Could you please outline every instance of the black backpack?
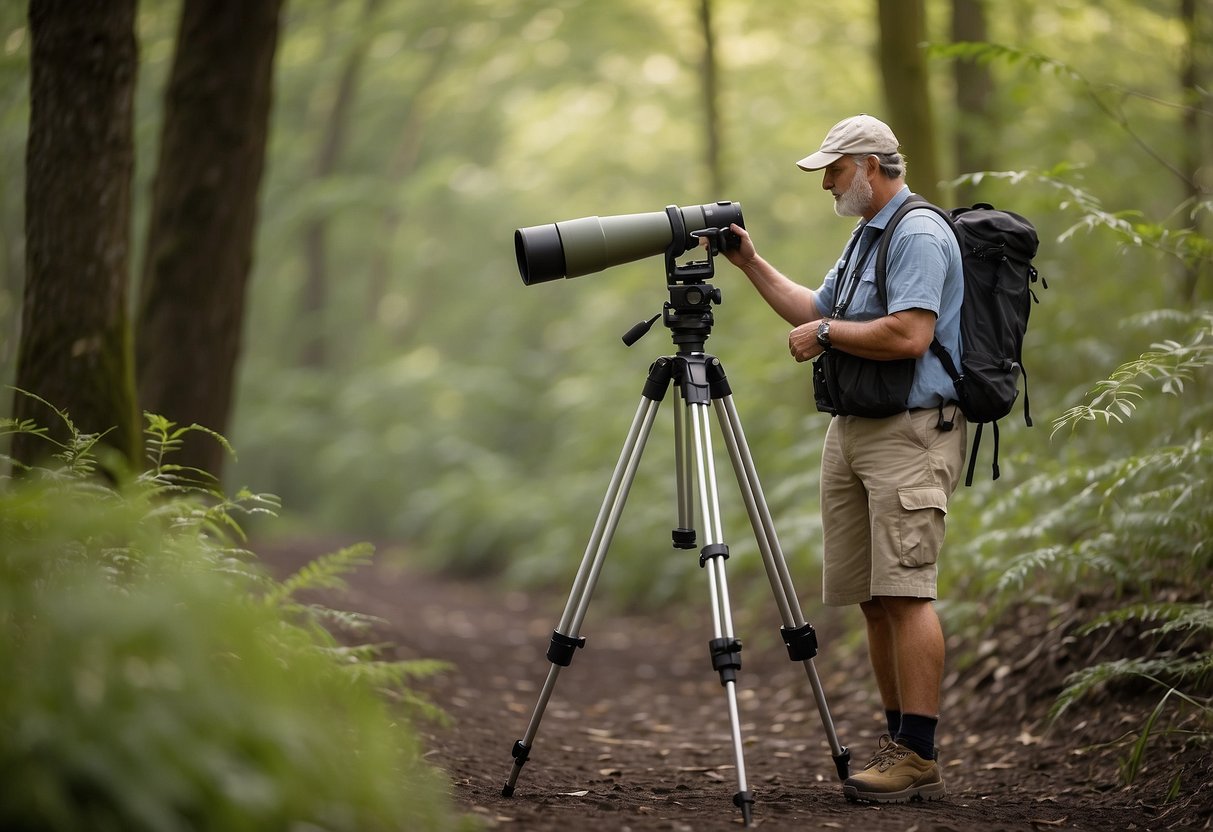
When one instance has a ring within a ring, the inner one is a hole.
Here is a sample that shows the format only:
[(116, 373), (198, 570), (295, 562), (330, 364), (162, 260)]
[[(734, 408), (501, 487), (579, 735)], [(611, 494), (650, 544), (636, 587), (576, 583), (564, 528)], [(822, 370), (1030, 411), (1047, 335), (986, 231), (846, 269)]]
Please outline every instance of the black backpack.
[(960, 408), (968, 420), (977, 424), (965, 484), (971, 486), (984, 422), (992, 424), (994, 440), (993, 480), (1001, 476), (998, 465), (999, 437), (998, 420), (1010, 413), (1017, 398), (1019, 377), (1024, 379), (1024, 423), (1032, 427), (1027, 386), (1027, 374), (1022, 362), (1022, 346), (1032, 302), (1040, 302), (1031, 286), (1038, 281), (1038, 273), (1031, 263), (1040, 245), (1034, 225), (1022, 216), (982, 203), (947, 211), (912, 193), (888, 222), (878, 248), (876, 266), (877, 286), (882, 301), (887, 298), (887, 257), (894, 227), (911, 210), (926, 208), (942, 216), (956, 234), (963, 260), (964, 294), (960, 317), (961, 363), (959, 370), (936, 338), (930, 347), (954, 381)]

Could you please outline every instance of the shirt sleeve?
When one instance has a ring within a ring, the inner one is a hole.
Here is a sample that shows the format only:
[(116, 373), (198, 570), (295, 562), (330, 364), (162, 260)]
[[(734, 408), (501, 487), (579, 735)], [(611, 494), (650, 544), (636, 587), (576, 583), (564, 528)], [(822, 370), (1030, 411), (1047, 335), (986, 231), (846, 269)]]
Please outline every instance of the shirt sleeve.
[(939, 316), (943, 286), (948, 267), (948, 253), (941, 232), (951, 234), (950, 230), (939, 226), (933, 214), (923, 211), (907, 214), (894, 230), (894, 238), (891, 242), (887, 265), (887, 293), (889, 314), (910, 309), (924, 309)]

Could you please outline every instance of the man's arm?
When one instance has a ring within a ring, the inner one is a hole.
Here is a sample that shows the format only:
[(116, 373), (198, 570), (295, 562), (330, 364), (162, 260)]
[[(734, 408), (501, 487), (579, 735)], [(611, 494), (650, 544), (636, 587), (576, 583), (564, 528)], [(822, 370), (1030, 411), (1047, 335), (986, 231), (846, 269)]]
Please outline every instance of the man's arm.
[[(936, 317), (931, 310), (912, 308), (869, 321), (831, 320), (829, 337), (832, 346), (853, 355), (876, 360), (888, 360), (920, 357), (927, 351), (934, 336)], [(821, 319), (809, 321), (793, 329), (789, 336), (789, 345), (792, 356), (799, 362), (810, 360), (824, 352), (816, 338)]]
[(789, 323), (795, 326), (819, 319), (821, 315), (814, 291), (791, 280), (760, 256), (746, 230), (733, 223), (731, 229), (740, 239), (740, 245), (723, 252), (725, 257), (745, 274), (771, 308)]

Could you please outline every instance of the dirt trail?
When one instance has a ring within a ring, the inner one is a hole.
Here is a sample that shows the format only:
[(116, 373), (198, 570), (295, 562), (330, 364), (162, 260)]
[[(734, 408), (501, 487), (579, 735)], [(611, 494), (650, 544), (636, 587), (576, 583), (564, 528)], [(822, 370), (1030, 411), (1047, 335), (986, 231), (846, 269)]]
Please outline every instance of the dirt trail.
[[(725, 694), (708, 660), (709, 622), (621, 616), (592, 607), (582, 629), (588, 644), (561, 673), (513, 798), (500, 796), (512, 763), (510, 748), (523, 735), (549, 666), (544, 653), (566, 597), (534, 596), (400, 571), (378, 562), (351, 577), (351, 590), (330, 603), (379, 616), (385, 622), (373, 638), (396, 644), (398, 658), (441, 658), (454, 668), (420, 686), (454, 718), (451, 727), (421, 726), (430, 761), (450, 775), (455, 802), (493, 829), (568, 832), (572, 830), (734, 830), (743, 828), (732, 798), (738, 787)], [(747, 624), (737, 632), (746, 645), (737, 686), (754, 829), (924, 832), (1201, 829), (1211, 828), (1212, 806), (1188, 806), (1182, 811), (1150, 805), (1144, 789), (1126, 791), (1116, 782), (1115, 755), (1073, 750), (1072, 737), (1043, 730), (1041, 720), (962, 684), (954, 684), (939, 745), (949, 797), (938, 802), (876, 807), (845, 802), (804, 668), (789, 661), (773, 630), (766, 638)], [(884, 726), (861, 658), (842, 665), (824, 646), (816, 661), (840, 741), (852, 749), (854, 770), (867, 761)], [(290, 570), (322, 551), (293, 547), (265, 554), (276, 569)]]

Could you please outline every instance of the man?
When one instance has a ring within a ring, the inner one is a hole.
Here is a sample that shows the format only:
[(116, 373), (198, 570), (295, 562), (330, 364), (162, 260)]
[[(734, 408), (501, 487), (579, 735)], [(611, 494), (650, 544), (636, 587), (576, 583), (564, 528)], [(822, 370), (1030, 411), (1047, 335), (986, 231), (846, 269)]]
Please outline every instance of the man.
[(725, 255), (744, 272), (771, 307), (794, 327), (789, 336), (790, 354), (801, 363), (832, 349), (878, 362), (912, 358), (913, 379), (903, 412), (883, 418), (834, 414), (827, 431), (821, 466), (821, 505), (824, 540), (823, 599), (829, 605), (859, 604), (865, 618), (870, 656), (889, 731), (867, 767), (843, 783), (847, 799), (886, 802), (941, 798), (945, 792), (934, 745), (946, 644), (932, 601), (936, 596), (936, 560), (943, 541), (947, 502), (959, 479), (965, 453), (966, 423), (956, 404), (953, 382), (928, 346), (936, 336), (960, 366), (959, 319), (963, 288), (961, 257), (953, 232), (930, 210), (909, 212), (894, 230), (887, 265), (887, 305), (882, 303), (875, 284), (875, 250), (888, 220), (909, 195), (898, 141), (888, 125), (868, 115), (859, 115), (835, 124), (817, 151), (796, 163), (805, 171), (823, 170), (822, 187), (834, 196), (836, 214), (861, 218), (843, 255), (816, 292), (791, 280), (760, 256), (746, 230), (734, 225), (740, 244)]

